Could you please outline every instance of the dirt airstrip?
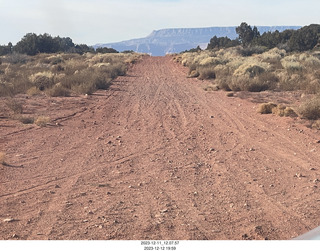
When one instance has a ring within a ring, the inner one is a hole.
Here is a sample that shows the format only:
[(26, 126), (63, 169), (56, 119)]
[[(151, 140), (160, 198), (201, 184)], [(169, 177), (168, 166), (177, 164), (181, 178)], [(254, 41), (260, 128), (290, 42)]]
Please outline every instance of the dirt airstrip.
[(320, 134), (291, 118), (281, 118), (274, 115), (261, 115), (256, 112), (257, 104), (237, 97), (227, 97), (225, 92), (205, 92), (201, 86), (206, 82), (186, 78), (186, 69), (176, 63), (169, 57), (146, 57), (131, 68), (126, 76), (118, 78), (108, 91), (99, 91), (93, 95), (64, 98), (55, 98), (40, 96), (33, 97), (19, 96), (24, 103), (24, 113), (50, 116), (51, 122), (45, 127), (26, 125), (2, 116), (0, 120), (0, 151), (6, 152), (6, 164), (0, 167), (0, 239), (85, 239), (120, 240), (161, 239), (192, 240), (291, 239), (320, 225)]

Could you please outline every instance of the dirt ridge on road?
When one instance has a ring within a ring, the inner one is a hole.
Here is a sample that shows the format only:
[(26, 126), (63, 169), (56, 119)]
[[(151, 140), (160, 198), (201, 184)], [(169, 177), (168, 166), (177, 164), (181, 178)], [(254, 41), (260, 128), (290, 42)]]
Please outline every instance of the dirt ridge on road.
[(5, 119), (0, 120), (1, 125), (0, 143), (7, 156), (7, 165), (0, 166), (0, 239), (96, 239), (108, 240), (173, 239), (178, 240), (291, 239), (320, 225), (320, 207), (319, 186), (320, 178), (319, 133), (298, 123), (294, 119), (258, 114), (254, 103), (234, 97), (227, 97), (224, 92), (205, 92), (201, 87), (206, 81), (186, 78), (186, 69), (168, 57), (146, 57), (133, 66), (126, 76), (117, 78), (110, 90), (100, 91), (88, 97), (52, 98), (37, 97), (26, 100), (26, 110), (44, 109), (54, 122), (46, 127), (27, 126)]

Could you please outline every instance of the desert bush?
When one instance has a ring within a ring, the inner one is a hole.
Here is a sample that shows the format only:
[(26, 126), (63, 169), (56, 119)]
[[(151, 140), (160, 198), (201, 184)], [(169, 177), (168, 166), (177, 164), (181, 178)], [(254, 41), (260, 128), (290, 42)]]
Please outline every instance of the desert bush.
[(13, 111), (14, 114), (22, 114), (23, 112), (23, 107), (21, 103), (15, 99), (13, 98), (6, 100), (6, 106), (12, 111)]
[(293, 73), (298, 72), (303, 70), (303, 66), (300, 62), (299, 57), (299, 55), (292, 54), (294, 55), (287, 56), (282, 59), (281, 58), (281, 63), (284, 69), (286, 69), (290, 74), (290, 72)]
[(199, 65), (203, 66), (210, 65), (215, 66), (213, 65), (226, 64), (227, 62), (228, 61), (223, 61), (221, 58), (215, 57), (209, 57), (202, 59), (199, 63)]
[(61, 83), (59, 83), (55, 85), (52, 88), (48, 89), (47, 88), (45, 92), (48, 96), (53, 97), (69, 97), (71, 93), (70, 89), (68, 89), (62, 86)]
[(15, 64), (24, 64), (28, 62), (31, 58), (28, 56), (24, 54), (16, 53), (15, 52), (10, 54), (9, 54), (4, 57), (3, 56), (3, 61), (4, 63)]
[(255, 46), (251, 47), (238, 47), (238, 53), (243, 56), (246, 57), (253, 56), (251, 55), (257, 54), (261, 54), (267, 51), (268, 48), (263, 46)]
[(33, 96), (41, 94), (41, 93), (40, 89), (35, 86), (34, 86), (30, 88), (26, 91), (26, 94), (29, 96)]
[(95, 86), (92, 82), (87, 82), (89, 83), (80, 83), (82, 84), (72, 86), (71, 89), (75, 92), (79, 94), (86, 94), (90, 95), (92, 94), (96, 91), (96, 87)]
[(215, 81), (215, 82), (217, 85), (219, 89), (226, 91), (231, 91), (232, 89), (231, 90), (230, 85), (231, 79), (227, 78), (220, 78), (216, 80)]
[(41, 127), (43, 127), (48, 126), (46, 125), (50, 122), (50, 118), (46, 116), (39, 116), (34, 122), (35, 124)]
[(308, 83), (308, 82), (302, 72), (295, 73), (293, 74), (289, 74), (285, 72), (281, 72), (283, 73), (278, 74), (279, 80), (279, 89), (285, 91), (305, 90)]
[(285, 50), (277, 49), (279, 48), (275, 48), (270, 50), (269, 50), (261, 54), (261, 58), (264, 60), (281, 60), (281, 58), (282, 58), (286, 55), (286, 51)]
[(258, 113), (265, 114), (271, 114), (273, 109), (276, 107), (277, 107), (277, 105), (273, 103), (261, 103), (263, 104), (259, 104), (257, 111)]
[(298, 114), (303, 118), (305, 118), (311, 120), (316, 120), (320, 118), (320, 96), (317, 96), (310, 100), (308, 100), (302, 104), (300, 106), (298, 109)]
[(51, 72), (47, 71), (45, 72), (39, 72), (35, 74), (32, 74), (29, 78), (29, 79), (38, 89), (42, 91), (48, 88), (49, 88), (54, 85), (54, 74)]
[(247, 87), (250, 81), (251, 81), (249, 77), (250, 76), (244, 75), (238, 75), (236, 76), (232, 76), (231, 82), (228, 85), (232, 91), (243, 91), (247, 90)]
[(112, 79), (108, 77), (107, 77), (103, 74), (95, 73), (92, 79), (92, 80), (95, 87), (97, 89), (107, 90), (111, 85)]
[(198, 79), (205, 80), (211, 79), (215, 79), (216, 77), (216, 75), (213, 67), (209, 66), (202, 66), (204, 67), (199, 67), (198, 69), (199, 75)]
[(313, 80), (306, 82), (305, 92), (309, 94), (315, 94), (320, 93), (320, 80), (318, 79), (313, 79)]
[(4, 83), (0, 83), (0, 96), (5, 97), (9, 97), (10, 95), (10, 97), (14, 96), (13, 86), (11, 85), (6, 84)]

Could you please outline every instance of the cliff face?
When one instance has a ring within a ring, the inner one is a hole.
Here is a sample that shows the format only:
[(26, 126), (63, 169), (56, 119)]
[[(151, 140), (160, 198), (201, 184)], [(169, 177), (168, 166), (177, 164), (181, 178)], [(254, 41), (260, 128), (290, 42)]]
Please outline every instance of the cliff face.
[[(237, 35), (235, 30), (236, 26), (232, 27), (220, 27), (198, 28), (183, 28), (165, 29), (153, 31), (150, 35), (144, 38), (134, 39), (116, 43), (102, 44), (98, 44), (94, 46), (95, 48), (102, 47), (110, 47), (119, 51), (130, 50), (137, 52), (148, 53), (154, 56), (162, 56), (168, 53), (176, 53), (199, 46), (205, 48), (213, 36), (222, 37), (226, 36), (232, 39), (236, 39)], [(265, 32), (277, 30), (281, 32), (287, 29), (299, 29), (299, 26), (259, 26), (257, 27), (261, 34)]]

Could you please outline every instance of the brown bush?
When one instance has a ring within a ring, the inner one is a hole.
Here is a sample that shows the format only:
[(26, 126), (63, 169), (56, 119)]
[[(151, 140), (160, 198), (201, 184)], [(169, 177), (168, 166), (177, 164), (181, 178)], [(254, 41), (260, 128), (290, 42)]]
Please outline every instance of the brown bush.
[(295, 111), (291, 108), (290, 107), (286, 107), (284, 110), (284, 116), (287, 117), (297, 117), (298, 116)]
[(68, 89), (62, 86), (61, 83), (59, 83), (57, 84), (51, 88), (46, 90), (45, 92), (48, 96), (55, 97), (69, 97), (71, 92), (70, 89)]
[(298, 112), (301, 117), (304, 118), (311, 120), (316, 120), (320, 118), (320, 96), (316, 96), (316, 97), (303, 103), (298, 109)]
[(262, 114), (271, 114), (273, 109), (276, 107), (277, 107), (277, 105), (273, 103), (263, 103), (259, 105), (257, 111), (258, 112)]
[(10, 99), (6, 101), (6, 106), (12, 111), (13, 111), (14, 114), (22, 114), (23, 112), (23, 107), (21, 103), (13, 98)]
[(215, 79), (216, 77), (216, 76), (215, 72), (213, 68), (209, 66), (205, 66), (207, 67), (199, 67), (198, 69), (199, 75), (198, 79), (202, 80)]
[(41, 91), (35, 86), (34, 86), (30, 88), (26, 91), (27, 96), (28, 95), (29, 96), (33, 96), (41, 94)]

